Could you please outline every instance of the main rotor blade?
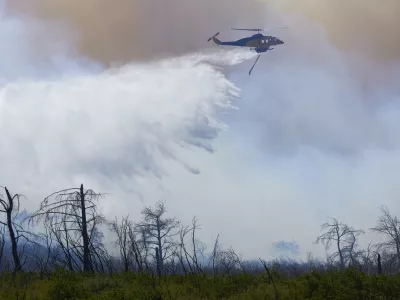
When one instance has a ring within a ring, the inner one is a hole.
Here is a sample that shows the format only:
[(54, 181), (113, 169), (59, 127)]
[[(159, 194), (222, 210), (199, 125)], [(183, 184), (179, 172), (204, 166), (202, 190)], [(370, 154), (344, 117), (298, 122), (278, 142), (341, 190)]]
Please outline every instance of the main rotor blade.
[(233, 30), (237, 30), (252, 31), (263, 31), (263, 29), (251, 29), (237, 28), (230, 28)]
[(252, 31), (265, 31), (277, 29), (285, 29), (289, 27), (274, 27), (276, 28), (271, 28), (261, 29), (263, 28), (256, 29), (240, 28), (230, 28), (233, 30), (237, 30)]

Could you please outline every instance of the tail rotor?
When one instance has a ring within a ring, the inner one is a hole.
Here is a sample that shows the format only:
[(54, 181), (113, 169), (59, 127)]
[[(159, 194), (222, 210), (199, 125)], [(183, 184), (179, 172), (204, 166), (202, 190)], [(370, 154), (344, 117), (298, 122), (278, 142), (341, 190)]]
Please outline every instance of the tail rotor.
[(216, 34), (208, 39), (208, 43), (209, 42), (215, 37), (219, 35), (219, 32), (216, 33)]

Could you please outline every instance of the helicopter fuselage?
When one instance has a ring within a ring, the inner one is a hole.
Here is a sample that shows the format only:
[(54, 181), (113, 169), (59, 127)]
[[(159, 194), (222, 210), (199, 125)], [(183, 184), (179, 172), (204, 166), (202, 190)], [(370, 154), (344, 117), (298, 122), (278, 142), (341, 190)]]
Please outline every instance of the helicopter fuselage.
[(215, 37), (212, 38), (214, 42), (218, 45), (231, 46), (243, 47), (247, 47), (254, 48), (256, 52), (260, 53), (261, 52), (266, 52), (272, 46), (280, 45), (285, 43), (283, 41), (275, 37), (271, 36), (265, 36), (261, 34), (255, 34), (250, 37), (243, 38), (235, 41), (222, 42)]
[(249, 76), (261, 55), (260, 53), (263, 53), (273, 49), (272, 46), (281, 45), (285, 43), (283, 41), (273, 36), (265, 36), (259, 32), (267, 29), (254, 29), (234, 28), (231, 29), (235, 30), (257, 31), (258, 33), (251, 36), (247, 37), (234, 41), (229, 41), (223, 42), (215, 37), (219, 35), (219, 31), (207, 40), (209, 41), (213, 40), (215, 44), (225, 46), (248, 47), (258, 53), (259, 53), (257, 58), (255, 62), (249, 72)]

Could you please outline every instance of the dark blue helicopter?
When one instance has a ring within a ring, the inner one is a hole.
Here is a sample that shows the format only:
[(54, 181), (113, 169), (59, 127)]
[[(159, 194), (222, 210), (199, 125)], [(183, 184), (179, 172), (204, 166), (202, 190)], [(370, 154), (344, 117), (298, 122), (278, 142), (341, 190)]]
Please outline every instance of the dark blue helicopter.
[[(264, 53), (268, 51), (273, 50), (272, 46), (282, 45), (284, 42), (278, 38), (271, 36), (265, 36), (259, 32), (269, 30), (271, 29), (250, 29), (236, 28), (232, 28), (232, 30), (258, 31), (258, 33), (251, 36), (234, 41), (223, 42), (216, 38), (219, 34), (219, 32), (215, 34), (215, 35), (208, 39), (208, 43), (211, 39), (218, 45), (225, 46), (248, 47), (258, 53)], [(259, 54), (256, 60), (249, 72), (249, 76), (252, 71), (260, 56)], [(283, 29), (288, 27), (280, 27)]]

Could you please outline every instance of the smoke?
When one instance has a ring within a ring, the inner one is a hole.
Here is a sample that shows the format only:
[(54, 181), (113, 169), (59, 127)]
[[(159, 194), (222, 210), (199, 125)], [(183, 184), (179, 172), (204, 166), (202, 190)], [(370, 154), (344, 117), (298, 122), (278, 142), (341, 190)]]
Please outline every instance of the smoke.
[[(84, 72), (99, 70), (98, 64), (85, 58), (76, 56), (73, 50), (74, 34), (58, 22), (43, 21), (29, 17), (21, 18), (3, 11), (2, 14), (0, 32), (0, 40), (4, 42), (0, 52), (0, 83), (4, 83), (11, 80), (15, 80), (28, 77), (33, 78), (45, 78), (60, 77), (60, 74), (65, 75), (80, 72), (84, 69)], [(59, 37), (60, 33), (62, 33), (62, 38)]]
[[(272, 4), (286, 14), (291, 13), (300, 14), (320, 24), (327, 32), (333, 44), (343, 50), (356, 52), (381, 61), (398, 59), (400, 55), (400, 37), (397, 33), (400, 23), (398, 16), (400, 12), (400, 3), (395, 0), (388, 0), (383, 4), (374, 0), (346, 1), (324, 0), (319, 1), (305, 0), (260, 0), (242, 1), (238, 0), (202, 1), (182, 1), (176, 0), (165, 2), (150, 0), (119, 0), (110, 2), (106, 0), (61, 0), (57, 1), (47, 0), (8, 0), (7, 5), (12, 12), (28, 14), (44, 20), (61, 20), (73, 28), (79, 35), (78, 50), (81, 55), (106, 63), (148, 59), (162, 55), (179, 55), (203, 48), (207, 38), (218, 31), (223, 31), (235, 26), (256, 27), (286, 25), (279, 22), (276, 14), (267, 16), (266, 3)], [(307, 41), (313, 39), (309, 32), (301, 31), (295, 27), (291, 27), (290, 31), (295, 31), (295, 35)]]
[[(381, 8), (377, 2), (363, 1), (363, 5), (333, 1), (251, 1), (171, 1), (167, 4), (154, 1), (138, 1), (8, 0), (8, 17), (1, 21), (0, 37), (3, 45), (0, 58), (3, 80), (0, 92), (0, 117), (2, 184), (39, 199), (49, 192), (83, 182), (98, 191), (113, 192), (104, 208), (110, 215), (127, 213), (136, 218), (131, 192), (142, 193), (149, 202), (167, 196), (170, 212), (188, 223), (193, 214), (198, 215), (204, 225), (204, 240), (209, 241), (219, 232), (225, 241), (249, 257), (267, 256), (269, 243), (295, 239), (305, 255), (305, 249), (315, 251), (310, 246), (326, 217), (336, 216), (356, 227), (370, 228), (378, 206), (384, 204), (397, 208), (399, 165), (398, 155), (400, 146), (397, 129), (400, 124), (399, 87), (393, 78), (398, 78), (398, 36), (394, 33), (398, 3), (389, 0)], [(245, 51), (215, 52), (205, 48), (216, 47), (205, 40), (219, 30), (223, 40), (244, 36), (228, 31), (229, 27), (272, 27), (288, 25), (290, 30), (272, 33), (286, 42), (262, 57), (250, 77), (247, 73), (254, 55)], [(235, 104), (239, 108), (222, 118), (220, 112), (231, 112), (232, 100), (240, 95), (242, 99)], [(215, 64), (231, 71), (228, 78)], [(162, 178), (163, 186), (158, 186), (155, 178)], [(28, 208), (37, 208), (33, 200)], [(254, 236), (268, 237), (257, 241)], [(114, 64), (122, 66), (105, 70)], [(188, 177), (188, 171), (198, 175)]]
[[(400, 59), (400, 36), (397, 29), (400, 28), (400, 20), (398, 16), (400, 12), (400, 2), (395, 0), (388, 0), (383, 3), (375, 0), (362, 0), (346, 1), (324, 0), (319, 1), (307, 0), (286, 0), (284, 1), (272, 1), (287, 12), (296, 12), (322, 25), (328, 34), (333, 44), (341, 49), (348, 51), (353, 51), (363, 55), (367, 55), (375, 59), (388, 61), (387, 60)], [(306, 39), (312, 39), (308, 32), (303, 32), (302, 37)]]
[[(253, 235), (264, 235), (275, 241), (296, 239), (300, 244), (304, 254), (308, 247), (319, 233), (319, 226), (329, 217), (336, 217), (359, 228), (367, 229), (375, 225), (379, 206), (386, 205), (394, 212), (398, 211), (398, 189), (400, 141), (398, 133), (400, 114), (400, 92), (396, 79), (400, 74), (398, 56), (388, 51), (399, 36), (393, 34), (391, 42), (385, 37), (376, 37), (353, 43), (353, 49), (343, 41), (346, 37), (363, 35), (363, 30), (354, 31), (354, 26), (345, 32), (344, 27), (351, 22), (344, 11), (342, 21), (337, 13), (331, 24), (327, 20), (317, 23), (317, 16), (310, 15), (312, 7), (288, 1), (293, 5), (292, 10), (280, 8), (280, 16), (291, 29), (282, 34), (285, 45), (262, 57), (251, 79), (237, 72), (232, 80), (241, 83), (243, 100), (240, 106), (240, 112), (230, 119), (231, 131), (236, 133), (230, 140), (240, 140), (243, 146), (235, 159), (251, 163), (236, 165), (238, 169), (250, 164), (252, 169), (243, 176), (247, 180), (240, 187), (252, 195), (251, 205), (256, 208), (243, 208), (231, 220), (247, 215), (255, 220), (246, 230), (255, 230), (260, 219), (266, 219), (271, 226), (265, 226)], [(329, 3), (324, 1), (322, 6), (314, 0), (313, 5), (322, 13), (335, 15), (336, 9), (347, 6), (344, 2)], [(384, 18), (368, 19), (369, 13), (363, 19), (369, 22), (368, 28), (377, 27), (384, 32)], [(219, 197), (227, 197), (233, 202), (250, 197), (236, 190)], [(365, 245), (370, 241), (378, 241), (367, 234), (360, 244)], [(335, 34), (342, 27), (343, 40), (335, 39)], [(246, 239), (246, 231), (242, 230), (243, 243), (252, 243), (251, 238)], [(300, 224), (306, 234), (299, 234), (294, 224)], [(252, 192), (250, 182), (259, 182), (258, 189)], [(398, 21), (388, 18), (388, 22), (393, 24)], [(246, 145), (257, 146), (250, 151)], [(386, 4), (396, 8), (392, 1)], [(244, 66), (237, 66), (243, 71)], [(367, 9), (360, 6), (361, 11)], [(235, 246), (240, 247), (239, 241)]]
[(170, 1), (142, 0), (119, 0), (115, 1), (101, 0), (89, 0), (85, 1), (75, 0), (33, 0), (29, 1), (19, 0), (8, 1), (8, 7), (12, 12), (32, 15), (44, 20), (61, 20), (79, 34), (77, 49), (81, 56), (90, 58), (108, 65), (112, 63), (122, 63), (134, 60), (145, 60), (162, 56), (176, 56), (199, 50), (204, 48), (209, 37), (219, 31), (227, 30), (232, 26), (249, 26), (248, 21), (252, 20), (252, 24), (258, 24), (264, 20), (265, 5), (255, 0), (245, 1), (238, 0), (202, 1), (190, 0), (186, 1), (174, 0)]

